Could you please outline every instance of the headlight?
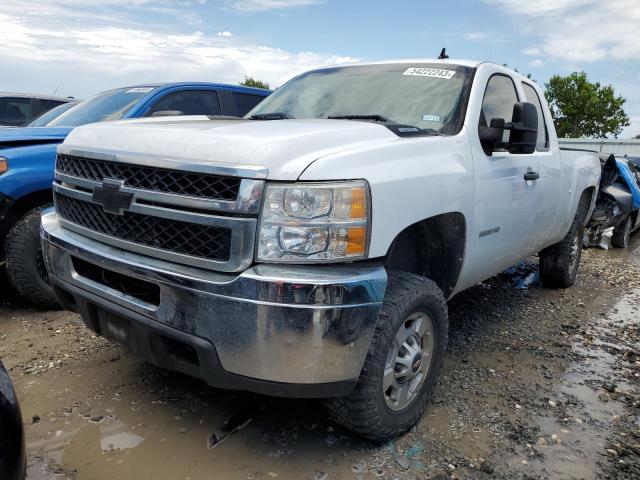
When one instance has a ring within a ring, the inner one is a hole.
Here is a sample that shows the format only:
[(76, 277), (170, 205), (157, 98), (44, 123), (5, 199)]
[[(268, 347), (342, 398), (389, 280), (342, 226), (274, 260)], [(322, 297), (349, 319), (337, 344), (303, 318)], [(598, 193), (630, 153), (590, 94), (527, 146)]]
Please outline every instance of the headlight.
[(6, 158), (2, 157), (0, 157), (0, 175), (1, 175), (9, 170), (8, 161)]
[(369, 186), (363, 181), (344, 181), (346, 182), (323, 183), (268, 184), (262, 208), (258, 237), (257, 261), (299, 262), (304, 261), (333, 261), (343, 259), (360, 259), (366, 256), (369, 227)]

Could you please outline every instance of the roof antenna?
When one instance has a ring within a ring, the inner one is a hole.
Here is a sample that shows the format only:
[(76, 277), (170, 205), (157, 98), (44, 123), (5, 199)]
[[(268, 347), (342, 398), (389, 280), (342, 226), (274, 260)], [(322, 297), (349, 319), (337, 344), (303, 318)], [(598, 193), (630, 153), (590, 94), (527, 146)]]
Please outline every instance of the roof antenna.
[(446, 53), (446, 48), (442, 48), (440, 55), (439, 55), (438, 59), (448, 59), (449, 57)]

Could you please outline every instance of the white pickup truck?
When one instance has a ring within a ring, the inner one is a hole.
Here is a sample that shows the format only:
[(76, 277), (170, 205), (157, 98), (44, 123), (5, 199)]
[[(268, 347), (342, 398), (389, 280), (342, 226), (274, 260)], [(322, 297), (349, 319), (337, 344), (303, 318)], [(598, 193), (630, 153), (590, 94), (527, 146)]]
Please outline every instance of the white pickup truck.
[(600, 172), (598, 156), (590, 152), (561, 150), (543, 94), (535, 82), (494, 63), (446, 60), (408, 60), (358, 64), (312, 70), (289, 81), (242, 119), (168, 118), (113, 122), (76, 128), (59, 148), (54, 183), (55, 211), (42, 215), (43, 254), (57, 297), (66, 308), (80, 312), (88, 327), (158, 365), (199, 377), (214, 386), (284, 396), (325, 398), (329, 413), (339, 424), (377, 441), (404, 432), (419, 419), (438, 381), (447, 342), (447, 299), (529, 256), (539, 254), (541, 279), (546, 286), (565, 288), (573, 284), (580, 262), (582, 229), (593, 205)]

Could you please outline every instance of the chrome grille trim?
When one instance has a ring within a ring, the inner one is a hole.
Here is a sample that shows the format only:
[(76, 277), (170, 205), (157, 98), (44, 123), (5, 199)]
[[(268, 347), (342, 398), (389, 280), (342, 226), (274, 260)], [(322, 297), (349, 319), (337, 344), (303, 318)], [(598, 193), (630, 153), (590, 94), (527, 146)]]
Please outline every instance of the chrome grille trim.
[(247, 165), (239, 166), (230, 164), (214, 163), (203, 163), (203, 160), (191, 160), (179, 157), (163, 156), (144, 154), (135, 154), (115, 151), (95, 149), (88, 151), (66, 144), (61, 144), (56, 148), (59, 154), (113, 162), (129, 163), (136, 165), (169, 169), (180, 171), (253, 179), (266, 179), (268, 174), (267, 167)]
[(117, 179), (127, 183), (128, 187), (149, 191), (187, 196), (191, 197), (229, 201), (236, 201), (241, 179), (237, 177), (233, 177), (181, 171), (163, 168), (142, 166), (133, 164), (91, 159), (84, 157), (80, 157), (58, 154), (56, 162), (56, 169), (59, 173), (74, 177), (100, 182), (107, 178)]
[[(159, 192), (128, 187), (124, 184), (120, 191), (127, 193), (132, 193), (137, 200), (161, 203), (167, 205), (173, 205), (187, 208), (220, 212), (236, 213), (257, 214), (259, 211), (264, 181), (260, 180), (241, 179), (237, 200), (229, 201), (186, 196), (177, 194)], [(93, 191), (94, 187), (101, 186), (101, 182), (63, 174), (55, 170), (55, 180), (60, 184), (74, 186)]]
[[(236, 200), (199, 197), (139, 188), (127, 186), (126, 178), (121, 190), (126, 193), (132, 193), (139, 200), (179, 206), (187, 208), (222, 212), (246, 214), (258, 214), (265, 180), (246, 178), (241, 178)], [(219, 165), (198, 165), (183, 161), (177, 162), (172, 159), (144, 157), (126, 154), (108, 154), (75, 150), (69, 149), (62, 145), (58, 147), (58, 154), (77, 158), (128, 165), (166, 170), (173, 170), (178, 174), (182, 171), (192, 173), (200, 173), (204, 175), (232, 176), (240, 172), (236, 167), (230, 168)], [(55, 178), (58, 182), (86, 189), (93, 191), (96, 186), (102, 185), (101, 181), (69, 175), (56, 169)], [(255, 167), (246, 167), (252, 171)]]

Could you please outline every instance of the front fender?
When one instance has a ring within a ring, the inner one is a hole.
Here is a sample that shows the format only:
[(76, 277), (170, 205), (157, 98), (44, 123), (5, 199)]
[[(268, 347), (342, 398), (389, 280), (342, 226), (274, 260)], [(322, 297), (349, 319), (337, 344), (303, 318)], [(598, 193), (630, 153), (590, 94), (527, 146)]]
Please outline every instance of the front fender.
[[(474, 185), (473, 178), (473, 166), (467, 130), (463, 129), (458, 135), (449, 137), (426, 137), (411, 139), (406, 138), (363, 146), (326, 156), (313, 162), (300, 176), (300, 180), (327, 180), (366, 179), (371, 187), (371, 240), (369, 254), (371, 258), (384, 257), (397, 235), (408, 227), (423, 220), (447, 213), (458, 212), (468, 219), (473, 218)], [(467, 237), (473, 230), (470, 226), (467, 230)]]
[(57, 144), (38, 145), (4, 149), (0, 150), (0, 156), (7, 158), (9, 167), (8, 171), (0, 176), (0, 192), (15, 200), (34, 192), (50, 189), (53, 182)]

